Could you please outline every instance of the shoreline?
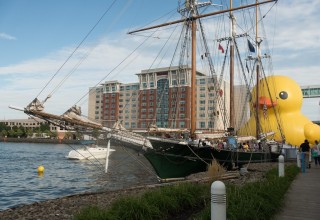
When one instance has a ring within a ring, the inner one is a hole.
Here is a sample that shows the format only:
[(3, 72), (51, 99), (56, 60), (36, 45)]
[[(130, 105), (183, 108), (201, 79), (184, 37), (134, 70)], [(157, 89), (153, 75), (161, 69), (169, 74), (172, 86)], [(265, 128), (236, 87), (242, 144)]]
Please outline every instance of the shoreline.
[[(115, 200), (124, 195), (138, 195), (154, 188), (172, 184), (176, 184), (180, 182), (173, 182), (171, 183), (160, 183), (148, 185), (142, 185), (130, 188), (125, 188), (118, 190), (82, 193), (59, 198), (20, 206), (0, 211), (0, 219), (13, 220), (21, 219), (28, 220), (34, 219), (43, 220), (41, 219), (50, 220), (71, 220), (75, 214), (85, 207), (90, 206), (97, 206), (100, 208), (106, 208)], [(251, 182), (260, 180), (264, 178), (264, 174), (269, 170), (278, 166), (278, 163), (262, 163), (260, 164), (250, 164), (248, 167), (248, 173), (241, 176), (239, 175), (235, 178), (224, 180), (222, 182), (241, 185)], [(199, 173), (189, 177), (182, 182), (207, 183), (220, 178), (208, 177), (208, 173)], [(230, 172), (226, 172), (227, 175)]]
[(40, 143), (57, 144), (82, 144), (81, 142), (84, 140), (77, 140), (61, 139), (63, 140), (57, 139), (37, 138), (0, 138), (0, 142), (17, 143)]

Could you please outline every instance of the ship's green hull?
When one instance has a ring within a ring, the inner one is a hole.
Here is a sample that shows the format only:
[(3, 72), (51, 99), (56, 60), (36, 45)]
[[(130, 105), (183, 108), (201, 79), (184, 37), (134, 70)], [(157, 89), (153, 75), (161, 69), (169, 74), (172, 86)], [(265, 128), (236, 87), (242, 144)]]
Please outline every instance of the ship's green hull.
[(235, 165), (240, 165), (250, 163), (257, 163), (268, 162), (277, 160), (279, 154), (275, 153), (261, 152), (250, 152), (227, 150), (218, 150), (209, 146), (199, 146), (184, 144), (186, 143), (173, 140), (158, 139), (149, 139), (154, 149), (148, 149), (144, 155), (149, 161), (158, 175), (161, 179), (185, 177), (191, 174), (208, 171), (208, 167), (215, 160), (224, 166), (229, 168)]

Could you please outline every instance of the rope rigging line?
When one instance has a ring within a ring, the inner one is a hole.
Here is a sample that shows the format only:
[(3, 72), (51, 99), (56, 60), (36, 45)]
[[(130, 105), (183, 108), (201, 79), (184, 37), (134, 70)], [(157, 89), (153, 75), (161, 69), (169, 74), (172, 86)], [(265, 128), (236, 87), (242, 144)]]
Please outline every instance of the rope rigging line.
[[(277, 2), (276, 0), (269, 9), (264, 15), (260, 16), (260, 18), (257, 22), (257, 26), (259, 24), (262, 24), (262, 21), (267, 15), (271, 10), (277, 3)], [(252, 24), (250, 28), (247, 30), (246, 31), (239, 26), (236, 27), (238, 27), (245, 33), (249, 33), (249, 32), (254, 30), (256, 24)], [(261, 11), (259, 6), (259, 11), (261, 15)], [(254, 40), (255, 41), (252, 37), (251, 40)]]
[[(66, 143), (64, 144), (68, 146), (73, 150), (74, 150), (78, 153), (83, 157), (85, 158), (91, 163), (99, 168), (99, 169), (104, 170), (103, 164), (96, 158), (90, 153), (92, 152), (89, 152), (94, 159), (94, 160), (98, 162), (99, 163), (94, 163), (92, 160), (88, 159), (83, 155), (76, 149), (71, 145)], [(32, 117), (32, 115), (25, 113), (28, 115), (35, 121), (39, 123), (42, 123), (36, 119), (37, 118)], [(49, 122), (49, 123), (53, 123), (49, 120), (45, 119), (43, 119)], [(64, 129), (66, 130), (68, 129), (65, 125)], [(53, 134), (54, 134), (53, 132), (49, 130), (50, 133)], [(63, 125), (59, 125), (60, 127)]]
[(127, 148), (122, 146), (123, 150), (125, 150), (127, 154), (131, 157), (139, 164), (147, 171), (152, 175), (155, 175), (155, 172), (150, 168), (146, 165), (144, 163), (131, 153), (129, 152)]
[[(148, 70), (149, 71), (152, 67), (156, 60), (159, 56), (161, 52), (165, 47), (169, 41), (175, 31), (179, 25), (176, 25), (174, 29), (165, 43), (161, 49), (161, 50), (156, 57), (150, 66)], [(167, 80), (162, 90), (161, 91), (160, 96), (156, 104), (156, 109), (160, 106), (161, 106), (162, 101), (165, 94), (165, 89), (169, 82), (169, 80)], [(176, 54), (179, 43), (178, 43), (175, 49), (173, 57), (170, 64), (168, 72), (169, 71), (170, 73), (171, 67), (172, 67), (174, 58)], [(154, 113), (153, 123), (157, 122), (156, 121), (157, 110), (156, 110), (155, 114)], [(179, 38), (178, 42), (182, 41), (181, 40), (183, 31), (182, 31)], [(184, 25), (183, 28), (185, 27)], [(140, 90), (140, 92), (139, 95), (141, 92)]]
[[(282, 128), (282, 121), (280, 115), (278, 114), (281, 114), (277, 111), (276, 110), (275, 106), (272, 105), (272, 108), (276, 117), (277, 122), (277, 126), (280, 132), (281, 137), (284, 141), (285, 139), (285, 135)], [(270, 96), (271, 101), (271, 103), (273, 103), (272, 96), (270, 95), (271, 93), (270, 89), (269, 84), (266, 83), (268, 92)], [(261, 66), (263, 75), (264, 73), (264, 69), (262, 65)]]
[[(94, 87), (97, 87), (99, 85), (112, 73), (127, 60), (143, 45), (151, 38), (153, 38), (154, 34), (156, 34), (159, 29), (157, 29), (157, 30), (153, 32), (148, 36), (147, 36), (145, 40), (143, 41), (133, 50), (117, 65), (111, 70), (109, 72), (106, 76), (102, 78), (99, 82), (94, 85)], [(90, 92), (90, 91), (86, 93), (74, 104), (77, 104), (83, 100)], [(159, 55), (158, 53), (158, 55), (157, 58)]]
[[(58, 69), (55, 73), (42, 89), (38, 94), (36, 97), (37, 99), (39, 96), (44, 90), (52, 81), (65, 65), (71, 58), (75, 53), (81, 46), (90, 35), (97, 26), (102, 20), (104, 17), (110, 10), (117, 1), (118, 0), (114, 0), (103, 14), (99, 19), (89, 31), (86, 35), (73, 51), (63, 63)], [(47, 95), (50, 96), (50, 95), (51, 94)]]

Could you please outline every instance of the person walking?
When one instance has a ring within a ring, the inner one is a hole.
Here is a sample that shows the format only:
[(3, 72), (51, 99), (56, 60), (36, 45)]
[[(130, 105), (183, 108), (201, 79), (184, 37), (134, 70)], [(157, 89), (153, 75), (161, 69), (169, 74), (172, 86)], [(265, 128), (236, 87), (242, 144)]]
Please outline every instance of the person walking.
[(316, 139), (315, 144), (312, 149), (312, 157), (313, 157), (315, 162), (315, 166), (320, 166), (320, 144)]
[[(301, 155), (304, 156), (304, 160), (305, 164), (304, 163), (304, 168), (310, 168), (309, 165), (309, 156), (310, 146), (308, 140), (305, 140), (300, 146), (300, 152), (304, 153)], [(303, 164), (300, 165), (303, 166)]]

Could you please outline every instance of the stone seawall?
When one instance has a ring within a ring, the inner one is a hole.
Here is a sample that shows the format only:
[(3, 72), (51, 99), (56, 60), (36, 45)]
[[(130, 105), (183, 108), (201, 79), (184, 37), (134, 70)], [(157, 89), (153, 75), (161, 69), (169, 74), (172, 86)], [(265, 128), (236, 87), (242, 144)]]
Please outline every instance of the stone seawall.
[(57, 144), (82, 144), (81, 140), (74, 140), (62, 139), (64, 140), (55, 139), (37, 138), (2, 138), (1, 137), (0, 142), (7, 142), (24, 143), (40, 143)]

